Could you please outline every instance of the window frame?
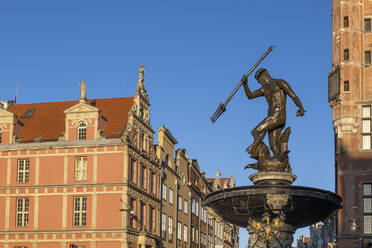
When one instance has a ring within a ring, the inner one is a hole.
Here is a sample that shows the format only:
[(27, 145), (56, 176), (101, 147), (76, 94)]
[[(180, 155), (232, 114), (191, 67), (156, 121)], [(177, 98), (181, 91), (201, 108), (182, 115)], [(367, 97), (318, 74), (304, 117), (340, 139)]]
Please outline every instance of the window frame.
[(73, 226), (76, 227), (85, 227), (87, 224), (87, 197), (85, 196), (77, 196), (73, 197)]
[(344, 61), (348, 61), (350, 58), (350, 52), (348, 48), (345, 48), (344, 51)]
[(16, 200), (16, 227), (27, 227), (29, 223), (29, 222), (30, 202), (28, 197), (17, 197)]
[(364, 32), (368, 33), (372, 32), (372, 22), (371, 18), (364, 18)]
[[(371, 106), (369, 105), (362, 105), (362, 126), (361, 124), (362, 131), (361, 129), (362, 137), (362, 150), (371, 150)], [(365, 132), (364, 127), (364, 122), (367, 122), (365, 121), (369, 121), (369, 132)], [(364, 111), (367, 107), (369, 110), (368, 116), (367, 114), (366, 116)], [(368, 146), (365, 145), (367, 141), (365, 141), (365, 138), (368, 138)]]
[[(362, 186), (362, 199), (363, 199), (362, 203), (363, 207), (362, 206), (363, 224), (363, 234), (366, 235), (372, 235), (372, 183), (363, 183)], [(370, 200), (370, 202), (369, 211), (366, 211), (366, 199)], [(369, 186), (370, 188), (369, 192), (370, 193), (366, 194), (365, 186)], [(370, 232), (366, 232), (366, 227), (368, 223), (369, 231)], [(366, 217), (369, 217), (369, 223), (366, 222)]]
[[(76, 157), (75, 158), (75, 166), (74, 170), (75, 174), (74, 177), (75, 181), (80, 182), (88, 181), (87, 180), (87, 175), (88, 165), (87, 156), (78, 156)], [(82, 161), (85, 163), (78, 163)]]
[(77, 125), (77, 138), (79, 141), (82, 140), (86, 140), (87, 136), (87, 123), (84, 121), (79, 121)]
[(29, 182), (30, 164), (30, 159), (26, 158), (22, 159), (18, 159), (17, 162), (17, 183), (27, 183)]

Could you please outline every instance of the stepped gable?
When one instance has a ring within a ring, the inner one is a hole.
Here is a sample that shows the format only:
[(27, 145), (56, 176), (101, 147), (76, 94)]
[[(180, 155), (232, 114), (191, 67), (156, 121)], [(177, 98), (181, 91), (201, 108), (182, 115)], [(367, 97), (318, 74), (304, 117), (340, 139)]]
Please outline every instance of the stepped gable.
[[(9, 106), (8, 110), (16, 115), (22, 121), (24, 125), (17, 137), (23, 143), (34, 142), (35, 138), (42, 137), (42, 141), (57, 141), (59, 137), (63, 136), (65, 129), (65, 110), (79, 103), (79, 101), (65, 101), (61, 102), (51, 102), (27, 104), (17, 104)], [(91, 105), (99, 109), (101, 114), (107, 121), (106, 125), (104, 126), (102, 136), (109, 138), (119, 138), (122, 134), (128, 120), (128, 113), (135, 102), (133, 97), (128, 97), (126, 98), (118, 98), (96, 99), (88, 100), (87, 104)], [(28, 109), (34, 109), (34, 111), (30, 117), (24, 116)]]

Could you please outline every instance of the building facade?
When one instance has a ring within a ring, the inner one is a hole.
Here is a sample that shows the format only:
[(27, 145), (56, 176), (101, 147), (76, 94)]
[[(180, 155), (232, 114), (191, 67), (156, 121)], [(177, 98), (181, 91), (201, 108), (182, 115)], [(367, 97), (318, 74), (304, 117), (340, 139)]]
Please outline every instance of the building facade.
[[(78, 101), (71, 101), (25, 104), (16, 104), (3, 101), (0, 107), (0, 248), (40, 248), (44, 247), (79, 248), (104, 248), (207, 247), (200, 214), (204, 211), (198, 212), (198, 220), (192, 218), (192, 195), (189, 175), (191, 162), (185, 149), (173, 149), (177, 142), (170, 132), (164, 126), (158, 129), (158, 145), (154, 144), (154, 132), (150, 124), (150, 107), (149, 98), (144, 85), (144, 70), (141, 64), (136, 92), (132, 98), (87, 99), (85, 81), (80, 82), (80, 97)], [(211, 191), (210, 184), (206, 183), (204, 194), (199, 194), (199, 206), (202, 206), (202, 196)], [(216, 232), (213, 225), (208, 233)], [(216, 247), (213, 240), (208, 247)], [(207, 182), (200, 172), (201, 181)], [(195, 230), (195, 222), (200, 223)]]
[(372, 1), (366, 0), (332, 0), (332, 21), (333, 57), (332, 68), (329, 74), (329, 103), (333, 111), (333, 120), (335, 139), (335, 171), (336, 191), (343, 199), (343, 209), (338, 212), (337, 236), (339, 247), (365, 247), (372, 239), (372, 171), (371, 166), (372, 160), (371, 137), (372, 73), (371, 61), (372, 41), (371, 23), (372, 15)]

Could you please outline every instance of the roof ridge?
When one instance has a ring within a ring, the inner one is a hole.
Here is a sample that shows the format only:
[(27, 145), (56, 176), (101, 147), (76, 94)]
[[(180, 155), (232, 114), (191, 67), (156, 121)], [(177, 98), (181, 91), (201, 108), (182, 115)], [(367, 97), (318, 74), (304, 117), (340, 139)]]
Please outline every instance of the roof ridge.
[[(59, 103), (75, 102), (79, 102), (79, 100), (70, 100), (66, 101), (57, 101), (43, 102), (29, 103), (13, 104), (9, 106), (24, 105), (41, 104)], [(131, 96), (129, 97), (120, 97), (102, 98), (98, 98), (88, 99), (88, 103), (92, 101), (98, 100), (102, 100), (119, 99), (133, 99), (134, 97), (135, 96)]]

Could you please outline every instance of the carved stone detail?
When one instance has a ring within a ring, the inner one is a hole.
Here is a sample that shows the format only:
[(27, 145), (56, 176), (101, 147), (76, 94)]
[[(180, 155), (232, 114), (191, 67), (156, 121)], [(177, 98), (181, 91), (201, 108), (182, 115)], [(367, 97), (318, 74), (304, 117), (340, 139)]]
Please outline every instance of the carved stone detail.
[(286, 206), (288, 202), (289, 196), (288, 194), (267, 194), (266, 196), (266, 200), (267, 204), (274, 213), (279, 214), (282, 209)]

